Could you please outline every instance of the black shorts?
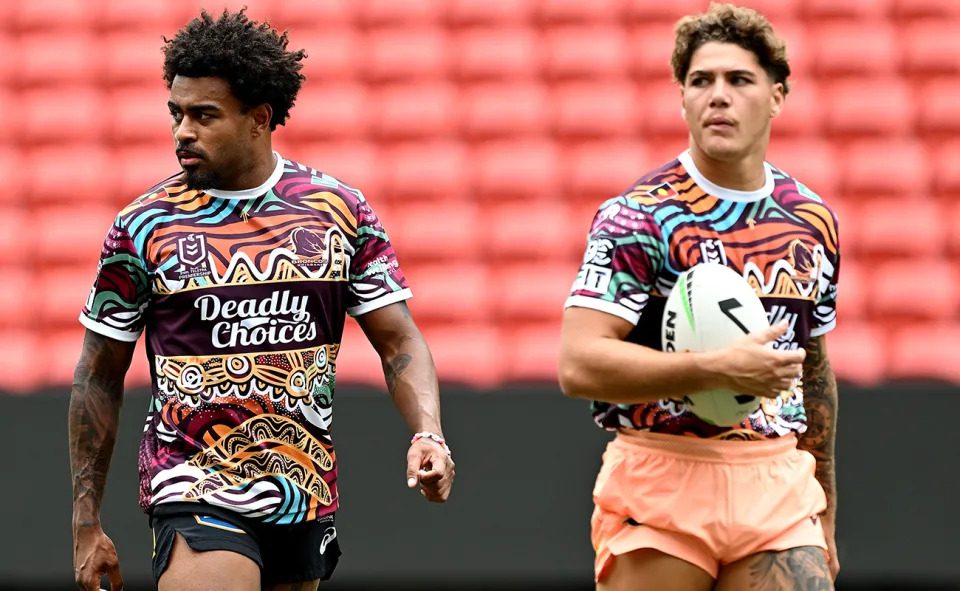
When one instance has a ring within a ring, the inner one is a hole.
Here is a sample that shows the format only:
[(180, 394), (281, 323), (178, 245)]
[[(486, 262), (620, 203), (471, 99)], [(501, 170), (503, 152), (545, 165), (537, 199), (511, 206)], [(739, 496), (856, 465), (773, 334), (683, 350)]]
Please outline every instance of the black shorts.
[(226, 550), (242, 554), (258, 564), (261, 571), (261, 585), (268, 585), (329, 579), (336, 567), (341, 553), (336, 535), (333, 513), (315, 521), (289, 525), (262, 523), (225, 509), (198, 502), (164, 503), (151, 508), (150, 523), (154, 535), (153, 572), (156, 583), (166, 570), (177, 533), (181, 534), (194, 551)]

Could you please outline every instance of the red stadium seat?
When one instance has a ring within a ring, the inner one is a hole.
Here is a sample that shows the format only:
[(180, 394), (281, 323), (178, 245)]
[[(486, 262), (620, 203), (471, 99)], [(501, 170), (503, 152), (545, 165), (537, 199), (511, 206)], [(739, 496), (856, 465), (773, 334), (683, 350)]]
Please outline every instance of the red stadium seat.
[(391, 225), (385, 228), (397, 251), (402, 268), (406, 269), (408, 260), (415, 264), (422, 261), (437, 262), (455, 266), (461, 262), (479, 259), (482, 246), (483, 217), (475, 204), (464, 201), (428, 201), (404, 202), (391, 211)]
[[(0, 331), (5, 337), (12, 329), (23, 329), (35, 326), (36, 318), (36, 291), (33, 271), (27, 266), (17, 266), (4, 264), (4, 279), (0, 284)], [(0, 261), (7, 253), (0, 250)], [(27, 259), (22, 259), (15, 264), (25, 263)], [(0, 241), (7, 242), (5, 235)]]
[(957, 106), (960, 102), (960, 76), (956, 77), (946, 77), (931, 81), (921, 87), (920, 95), (923, 99), (918, 101), (919, 115), (919, 128), (925, 134), (931, 136), (956, 137), (960, 129), (960, 117), (957, 113)]
[(955, 204), (947, 210), (947, 217), (944, 221), (945, 231), (949, 244), (949, 250), (950, 254), (955, 256), (960, 254), (960, 204)]
[[(54, 386), (71, 383), (82, 351), (85, 329), (78, 321), (71, 326), (43, 332), (41, 339), (42, 349), (48, 361), (45, 365), (43, 375), (44, 384), (48, 386)], [(79, 315), (79, 307), (76, 314)]]
[[(869, 305), (872, 315), (877, 318), (891, 319), (901, 317), (908, 317), (935, 320), (946, 320), (955, 317), (960, 307), (960, 277), (955, 266), (946, 258), (912, 258), (908, 260), (887, 261), (874, 269), (871, 279), (871, 295)], [(923, 285), (922, 289), (915, 287), (920, 280)]]
[(392, 200), (404, 202), (408, 199), (429, 200), (446, 200), (459, 201), (469, 194), (468, 180), (469, 176), (466, 144), (454, 141), (438, 141), (436, 142), (414, 142), (395, 145), (386, 149), (384, 153), (384, 177), (385, 183), (384, 196)]
[[(23, 158), (21, 146), (9, 146), (0, 144), (0, 178), (4, 179), (4, 190), (0, 191), (0, 203), (9, 203), (16, 206), (23, 202), (23, 197), (26, 191), (25, 186), (29, 177), (22, 163)], [(4, 95), (0, 94), (0, 109), (6, 106), (2, 99)], [(11, 110), (3, 112), (14, 112)], [(11, 134), (15, 130), (10, 130)]]
[(847, 322), (843, 317), (839, 317), (837, 327), (826, 336), (828, 354), (837, 379), (842, 382), (849, 382), (864, 386), (876, 385), (885, 379), (888, 365), (887, 354), (888, 336), (877, 326), (869, 322), (855, 321)]
[(538, 7), (537, 14), (538, 20), (549, 23), (556, 23), (560, 22), (580, 24), (588, 22), (618, 22), (622, 17), (626, 4), (626, 0), (593, 0), (587, 3), (580, 0), (541, 0)]
[(960, 382), (960, 349), (955, 345), (960, 339), (960, 323), (956, 322), (931, 321), (911, 324), (896, 328), (888, 342), (890, 357), (887, 377), (893, 379), (939, 379), (954, 382)]
[(655, 22), (649, 23), (640, 23), (631, 31), (628, 49), (630, 56), (630, 63), (632, 71), (642, 85), (657, 82), (667, 82), (673, 79), (671, 60), (675, 40), (674, 23), (670, 22)]
[(0, 341), (0, 391), (11, 393), (24, 393), (32, 391), (41, 386), (44, 381), (45, 366), (36, 362), (41, 359), (45, 353), (34, 325), (28, 329), (18, 330), (5, 330), (3, 337)]
[[(946, 41), (955, 37), (957, 22), (943, 19), (933, 19), (907, 23), (902, 29), (903, 41), (901, 47), (903, 54), (903, 73), (908, 76), (931, 74), (951, 74), (955, 76), (960, 74), (960, 45)], [(929, 97), (924, 96), (924, 101)]]
[(620, 77), (628, 73), (630, 68), (626, 34), (620, 26), (557, 26), (545, 31), (543, 40), (545, 53), (544, 70), (550, 78), (582, 78), (593, 79), (605, 77)]
[(291, 32), (291, 49), (304, 49), (308, 56), (300, 62), (303, 66), (301, 72), (306, 78), (304, 89), (313, 85), (322, 85), (326, 88), (332, 88), (331, 82), (357, 79), (363, 75), (363, 41), (360, 35), (353, 29), (308, 28), (304, 26)]
[(449, 39), (443, 29), (423, 27), (379, 29), (369, 33), (364, 42), (364, 73), (367, 78), (375, 82), (422, 79), (436, 79), (445, 77), (450, 67), (451, 52)]
[(577, 273), (579, 260), (573, 259), (566, 263), (548, 264), (541, 262), (517, 263), (493, 266), (492, 273), (493, 285), (497, 286), (497, 296), (494, 300), (494, 313), (499, 319), (518, 321), (533, 319), (552, 320), (559, 326), (564, 302), (569, 294)]
[(960, 196), (960, 166), (956, 166), (960, 159), (960, 141), (954, 140), (943, 144), (933, 152), (934, 162), (934, 187), (938, 193), (955, 196)]
[(829, 199), (837, 194), (840, 184), (840, 172), (837, 160), (837, 150), (830, 142), (820, 139), (801, 140), (778, 138), (770, 143), (767, 160), (776, 167), (797, 179), (819, 195)]
[[(338, 28), (351, 25), (356, 19), (359, 3), (354, 0), (285, 0), (281, 2), (268, 2), (270, 14), (275, 14), (277, 21), (295, 29), (290, 35), (295, 36), (296, 29), (300, 27), (313, 27), (322, 22), (327, 31), (334, 31)], [(318, 52), (313, 55), (320, 57), (322, 53)], [(297, 45), (294, 41), (291, 45)]]
[(537, 0), (451, 0), (448, 17), (454, 25), (503, 25), (522, 24), (531, 19), (534, 12)]
[(680, 87), (674, 82), (663, 82), (650, 85), (644, 88), (641, 97), (641, 111), (644, 118), (643, 129), (649, 134), (664, 136), (685, 137), (689, 134), (687, 124), (682, 114), (682, 97)]
[(846, 254), (845, 246), (846, 238), (844, 234), (845, 229), (841, 220), (840, 231), (841, 250), (842, 254), (839, 274), (837, 302), (837, 315), (838, 321), (842, 326), (851, 321), (858, 321), (867, 316), (868, 296), (871, 292), (867, 280), (866, 272), (862, 263)]
[[(583, 246), (579, 239), (586, 222), (573, 220), (569, 209), (563, 201), (546, 199), (527, 200), (492, 203), (483, 209), (484, 224), (478, 250), (482, 248), (484, 256), (490, 261), (508, 261), (513, 262), (526, 260), (546, 263), (550, 261), (578, 261)], [(535, 224), (540, 227), (549, 228), (549, 232), (531, 232), (531, 227)]]
[[(851, 144), (845, 148), (841, 156), (843, 160), (843, 176), (844, 192), (849, 193), (891, 194), (901, 196), (926, 197), (930, 188), (930, 165), (927, 153), (919, 142), (911, 140), (862, 140)], [(891, 163), (895, 163), (894, 167), (891, 171)]]
[(101, 253), (101, 248), (118, 212), (117, 209), (105, 205), (85, 204), (81, 209), (73, 205), (64, 204), (42, 207), (37, 207), (32, 210), (30, 225), (38, 235), (45, 237), (32, 248), (34, 260), (40, 265), (77, 264), (84, 270), (94, 269)]
[(127, 0), (100, 0), (100, 9), (98, 13), (98, 23), (102, 28), (129, 31), (133, 29), (140, 29), (144, 31), (143, 36), (155, 35), (159, 32), (171, 37), (176, 29), (184, 25), (185, 21), (180, 21), (180, 12), (174, 2), (131, 2)]
[(160, 86), (137, 87), (114, 87), (107, 96), (107, 112), (112, 115), (104, 118), (108, 126), (110, 140), (118, 144), (130, 142), (169, 142), (172, 146), (172, 119), (167, 103), (171, 95)]
[[(74, 266), (45, 267), (37, 272), (35, 283), (39, 321), (35, 325), (38, 330), (54, 330), (75, 328), (79, 324), (78, 317), (96, 279), (99, 244), (90, 245), (95, 255), (91, 262)], [(105, 236), (109, 223), (103, 230)], [(84, 248), (80, 245), (73, 245), (78, 248)], [(103, 237), (98, 241), (102, 243)]]
[[(30, 266), (35, 248), (35, 241), (28, 236), (28, 232), (33, 233), (28, 224), (28, 210), (20, 203), (11, 203), (0, 207), (0, 267), (6, 270), (14, 268), (19, 265)], [(46, 237), (39, 237), (41, 242)]]
[(809, 32), (809, 28), (806, 22), (798, 20), (788, 20), (773, 23), (777, 36), (785, 41), (788, 61), (791, 69), (791, 75), (788, 79), (788, 82), (804, 85), (812, 85), (814, 81), (809, 78), (815, 59), (816, 50), (812, 43)]
[[(833, 195), (824, 195), (823, 200), (833, 211), (838, 219), (839, 229), (839, 237), (842, 254), (858, 256), (861, 251), (859, 237), (861, 226), (858, 222), (859, 214), (861, 208), (859, 203), (848, 199), (839, 198)], [(841, 262), (841, 275), (843, 272), (843, 262)]]
[(101, 36), (98, 46), (107, 82), (113, 84), (133, 82), (155, 86), (162, 91), (165, 87), (162, 79), (164, 55), (162, 49), (164, 45), (162, 37), (156, 34), (132, 33), (125, 31), (118, 31)]
[(44, 142), (83, 141), (87, 146), (103, 137), (106, 127), (103, 123), (104, 102), (102, 93), (92, 87), (63, 87), (26, 91), (20, 94), (21, 113), (23, 130), (22, 138), (27, 142)]
[(882, 18), (887, 16), (892, 12), (893, 0), (847, 0), (840, 2), (833, 0), (804, 0), (804, 16), (809, 19), (838, 18)]
[(911, 18), (916, 17), (955, 17), (960, 16), (960, 4), (953, 0), (894, 0), (894, 16)]
[[(400, 261), (414, 295), (410, 308), (415, 318), (430, 322), (438, 321), (481, 322), (488, 318), (491, 310), (491, 299), (496, 292), (489, 289), (494, 284), (485, 264), (465, 262), (451, 265), (449, 261), (427, 264), (405, 264)], [(468, 334), (463, 334), (464, 341), (468, 340)]]
[[(947, 243), (945, 213), (939, 205), (931, 200), (924, 200), (921, 195), (921, 199), (877, 199), (869, 201), (857, 214), (858, 237), (857, 245), (863, 252), (878, 255), (895, 255), (917, 257), (935, 257), (944, 251)], [(906, 286), (912, 274), (901, 278)], [(841, 244), (843, 244), (843, 227), (841, 226)]]
[[(424, 337), (430, 348), (440, 382), (446, 384), (462, 384), (480, 388), (491, 388), (501, 383), (504, 375), (504, 359), (500, 332), (494, 327), (485, 322), (427, 323), (421, 327)], [(416, 299), (416, 295), (411, 302), (411, 309)]]
[(560, 174), (558, 149), (552, 142), (540, 140), (494, 141), (477, 144), (475, 148), (473, 189), (482, 197), (500, 200), (511, 198), (551, 198), (556, 196), (559, 190), (559, 178)]
[(664, 2), (660, 0), (628, 0), (626, 9), (628, 17), (633, 20), (642, 23), (654, 21), (664, 21), (673, 23), (684, 16), (702, 12), (707, 8), (706, 4), (700, 0), (676, 0), (672, 2)]
[(619, 136), (632, 136), (637, 133), (642, 105), (637, 94), (635, 85), (625, 81), (606, 83), (570, 83), (557, 87), (553, 93), (556, 133), (562, 136), (589, 136), (596, 137)]
[[(8, 35), (6, 31), (0, 30), (0, 55), (7, 56), (16, 56), (19, 44), (13, 35)], [(6, 57), (0, 61), (0, 79), (7, 81), (12, 81), (16, 80), (17, 73), (16, 64), (17, 60)], [(0, 14), (1, 19), (3, 14)]]
[(370, 127), (370, 111), (372, 103), (367, 86), (355, 83), (327, 84), (308, 81), (299, 93), (287, 124), (278, 132), (294, 141), (360, 138), (366, 135)]
[(456, 72), (459, 77), (465, 80), (506, 78), (517, 79), (525, 82), (538, 74), (541, 60), (541, 49), (538, 35), (532, 28), (520, 27), (503, 28), (485, 27), (484, 28), (468, 29), (458, 33), (455, 39), (456, 55)]
[(534, 83), (484, 83), (464, 88), (462, 102), (462, 126), (464, 133), (473, 138), (483, 138), (525, 135), (541, 135), (547, 130), (549, 122), (549, 95), (547, 89), (542, 85)]
[(98, 15), (94, 3), (71, 0), (33, 0), (27, 1), (11, 2), (15, 7), (10, 23), (14, 29), (22, 31), (45, 29), (67, 31), (73, 31), (82, 30), (93, 26)]
[(113, 182), (111, 186), (105, 188), (110, 192), (102, 197), (101, 201), (119, 208), (127, 205), (146, 192), (155, 185), (175, 174), (181, 173), (181, 169), (175, 155), (175, 148), (172, 141), (155, 144), (133, 144), (115, 150), (111, 156), (111, 167), (115, 172), (111, 174)]
[(392, 139), (418, 138), (436, 136), (448, 136), (455, 130), (458, 99), (457, 87), (446, 84), (430, 84), (418, 85), (407, 84), (381, 88), (376, 95), (376, 104), (373, 112), (375, 133), (381, 138)]
[(519, 325), (514, 322), (503, 323), (503, 352), (505, 379), (511, 382), (526, 382), (553, 383), (557, 381), (560, 327), (556, 320), (546, 322), (525, 322)]
[(569, 200), (590, 200), (598, 204), (627, 190), (645, 172), (654, 165), (645, 145), (636, 141), (612, 141), (607, 140), (578, 144), (567, 149), (563, 168), (566, 173), (564, 179), (564, 192)]
[(81, 142), (34, 149), (27, 151), (23, 162), (26, 176), (29, 181), (24, 191), (28, 198), (35, 201), (57, 202), (74, 205), (103, 199), (104, 192), (111, 190), (105, 184), (105, 179), (109, 179), (109, 166), (108, 153), (104, 148)]
[(37, 33), (24, 34), (15, 42), (12, 62), (17, 64), (15, 80), (21, 85), (34, 86), (48, 86), (72, 83), (83, 83), (93, 81), (99, 76), (100, 68), (97, 40), (93, 35), (81, 32), (68, 33), (45, 31)]
[(898, 43), (901, 33), (895, 30), (892, 24), (885, 20), (863, 21), (826, 22), (811, 29), (811, 44), (815, 52), (815, 69), (819, 76), (833, 76), (849, 74), (880, 75), (887, 75), (897, 71), (902, 54)]
[(445, 14), (446, 3), (435, 0), (406, 0), (400, 3), (393, 0), (366, 0), (359, 3), (358, 12), (359, 23), (366, 26), (433, 24), (439, 23)]
[(821, 93), (826, 102), (826, 123), (828, 131), (834, 134), (869, 134), (902, 135), (911, 133), (915, 126), (916, 107), (909, 87), (906, 82), (897, 78), (885, 77), (842, 81), (831, 84)]
[(359, 190), (376, 200), (381, 193), (383, 175), (382, 164), (378, 147), (373, 143), (348, 141), (336, 143), (332, 142), (313, 142), (296, 144), (289, 154), (284, 154), (284, 156), (329, 175)]
[(824, 115), (823, 95), (818, 86), (811, 83), (802, 83), (791, 87), (786, 97), (780, 114), (772, 123), (772, 131), (777, 136), (816, 136), (822, 134)]

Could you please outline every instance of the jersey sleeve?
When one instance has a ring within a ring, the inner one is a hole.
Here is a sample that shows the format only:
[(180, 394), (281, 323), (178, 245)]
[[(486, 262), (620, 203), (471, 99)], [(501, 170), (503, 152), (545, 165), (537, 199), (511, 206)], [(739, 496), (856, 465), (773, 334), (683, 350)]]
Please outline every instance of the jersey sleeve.
[(606, 202), (595, 216), (588, 236), (587, 247), (570, 295), (564, 307), (585, 307), (615, 315), (636, 326), (664, 263), (664, 246), (660, 228), (651, 215), (631, 200), (622, 197)]
[(104, 336), (127, 342), (135, 342), (143, 331), (144, 313), (149, 303), (151, 291), (148, 272), (130, 236), (118, 216), (104, 240), (95, 281), (78, 320), (87, 328)]
[(823, 335), (835, 328), (837, 320), (837, 308), (838, 282), (840, 266), (840, 252), (838, 234), (838, 220), (835, 213), (831, 212), (828, 218), (828, 235), (825, 240), (824, 258), (822, 262), (818, 280), (818, 289), (819, 295), (814, 308), (810, 334), (812, 338)]
[(400, 267), (393, 247), (377, 215), (364, 199), (358, 203), (357, 216), (357, 235), (355, 252), (350, 261), (349, 270), (349, 282), (346, 312), (352, 316), (358, 316), (390, 304), (408, 299), (412, 296), (405, 277)]

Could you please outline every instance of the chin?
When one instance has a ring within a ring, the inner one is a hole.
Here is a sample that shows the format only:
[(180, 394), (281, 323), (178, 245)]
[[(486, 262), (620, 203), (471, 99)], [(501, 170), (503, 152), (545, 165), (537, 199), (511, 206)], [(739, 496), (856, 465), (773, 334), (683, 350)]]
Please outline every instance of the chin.
[(213, 189), (217, 188), (220, 182), (219, 176), (217, 173), (206, 171), (201, 171), (194, 168), (190, 169), (184, 168), (184, 176), (187, 187), (193, 190), (200, 190)]
[(737, 160), (745, 156), (748, 151), (739, 142), (725, 138), (712, 138), (708, 139), (703, 138), (696, 142), (700, 150), (710, 159), (723, 162), (727, 162)]

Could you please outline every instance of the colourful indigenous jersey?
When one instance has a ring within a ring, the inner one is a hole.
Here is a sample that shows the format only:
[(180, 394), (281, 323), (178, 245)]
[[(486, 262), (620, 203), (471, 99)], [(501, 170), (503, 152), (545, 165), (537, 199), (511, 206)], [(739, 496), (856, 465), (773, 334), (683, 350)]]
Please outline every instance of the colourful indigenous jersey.
[[(820, 198), (797, 180), (765, 163), (766, 183), (760, 190), (748, 192), (727, 190), (712, 183), (698, 172), (688, 151), (673, 161), (641, 178), (631, 189), (601, 205), (593, 221), (583, 261), (566, 306), (585, 307), (615, 315), (636, 326), (626, 340), (661, 350), (661, 325), (665, 301), (681, 272), (701, 262), (721, 263), (742, 274), (759, 295), (772, 325), (787, 319), (789, 331), (773, 345), (783, 350), (803, 347), (811, 337), (823, 335), (835, 327), (839, 248), (836, 215)], [(681, 400), (663, 399), (649, 404), (621, 405), (593, 402), (594, 420), (606, 430), (623, 427), (670, 434), (710, 437), (761, 438), (806, 431), (802, 384), (777, 399), (764, 398), (761, 407), (737, 427), (720, 427), (704, 422), (687, 410)]]
[(104, 242), (96, 280), (79, 320), (92, 331), (123, 341), (136, 341), (144, 328), (152, 383), (152, 397), (139, 454), (141, 508), (177, 501), (203, 501), (270, 523), (310, 522), (338, 508), (336, 456), (330, 434), (337, 360), (346, 314), (359, 315), (411, 296), (393, 249), (377, 217), (360, 192), (323, 173), (276, 155), (277, 167), (263, 186), (245, 191), (190, 190), (179, 174), (161, 183), (119, 213)]

